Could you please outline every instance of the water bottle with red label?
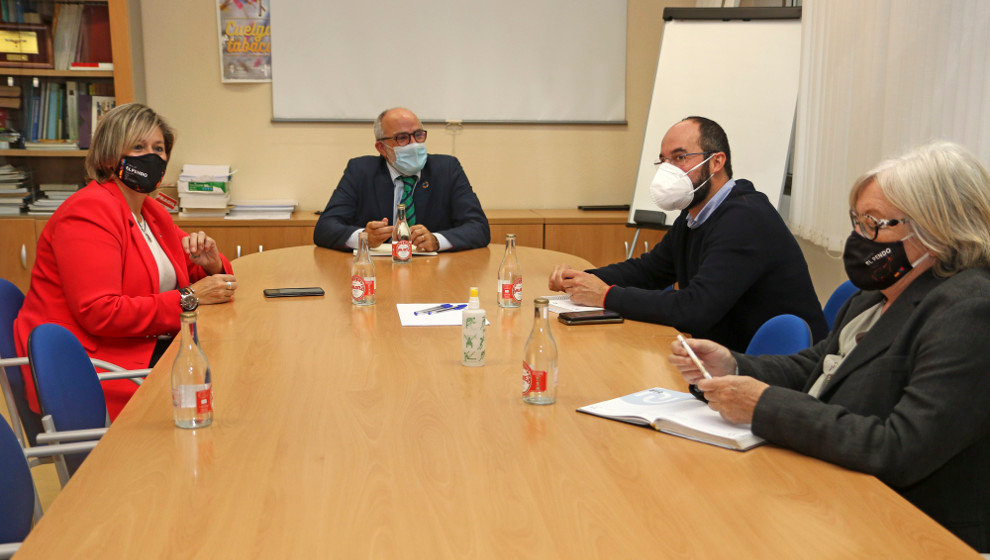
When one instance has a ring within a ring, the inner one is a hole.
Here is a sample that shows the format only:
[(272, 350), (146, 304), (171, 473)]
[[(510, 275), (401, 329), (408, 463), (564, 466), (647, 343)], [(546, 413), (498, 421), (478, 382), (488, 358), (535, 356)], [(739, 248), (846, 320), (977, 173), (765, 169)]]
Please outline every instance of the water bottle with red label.
[(404, 204), (399, 204), (397, 208), (397, 214), (395, 226), (393, 230), (392, 245), (392, 257), (393, 263), (410, 263), (412, 254), (411, 233), (406, 217), (406, 208)]
[(525, 403), (542, 405), (555, 403), (558, 378), (558, 353), (556, 345), (551, 333), (548, 317), (548, 300), (543, 297), (534, 299), (534, 327), (524, 348), (523, 365), (523, 399)]
[(515, 252), (516, 234), (506, 234), (505, 252), (498, 271), (498, 289), (497, 300), (500, 307), (516, 308), (520, 306), (522, 299), (522, 272)]
[(198, 340), (196, 324), (197, 318), (196, 307), (199, 303), (193, 298), (190, 304), (182, 303), (179, 350), (174, 361), (171, 373), (171, 381), (174, 423), (181, 428), (201, 428), (211, 425), (213, 418), (213, 397), (210, 366)]
[(375, 269), (370, 255), (368, 233), (363, 231), (359, 235), (359, 247), (351, 268), (351, 295), (353, 304), (362, 306), (373, 305), (376, 299), (375, 294), (376, 282)]

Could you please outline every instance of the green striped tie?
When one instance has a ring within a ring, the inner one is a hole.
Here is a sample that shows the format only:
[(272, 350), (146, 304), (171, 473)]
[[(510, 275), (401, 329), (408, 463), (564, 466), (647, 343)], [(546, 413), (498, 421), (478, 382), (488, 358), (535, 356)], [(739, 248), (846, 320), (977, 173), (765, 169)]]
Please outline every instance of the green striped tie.
[(400, 202), (406, 206), (406, 217), (408, 225), (412, 226), (416, 224), (416, 217), (413, 199), (413, 190), (417, 180), (415, 176), (402, 176), (401, 178), (404, 184), (403, 194)]

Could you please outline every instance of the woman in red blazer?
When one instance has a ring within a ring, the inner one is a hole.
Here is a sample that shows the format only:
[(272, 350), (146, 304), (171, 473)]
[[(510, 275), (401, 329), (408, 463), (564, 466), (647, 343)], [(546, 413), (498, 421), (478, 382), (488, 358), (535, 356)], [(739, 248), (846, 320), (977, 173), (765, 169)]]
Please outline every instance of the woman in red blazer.
[[(47, 223), (39, 239), (29, 290), (14, 326), (18, 352), (24, 356), (28, 336), (35, 326), (48, 322), (64, 326), (76, 335), (90, 356), (130, 369), (148, 368), (169, 340), (158, 336), (176, 335), (180, 326), (180, 296), (190, 292), (204, 304), (230, 302), (237, 285), (229, 261), (219, 253), (216, 243), (202, 231), (189, 235), (177, 227), (164, 207), (148, 197), (162, 180), (174, 140), (174, 132), (163, 119), (147, 106), (134, 103), (117, 107), (103, 116), (96, 128), (85, 164), (92, 181), (62, 204)], [(116, 417), (138, 386), (126, 379), (102, 382), (111, 420)], [(33, 410), (38, 413), (37, 397), (30, 373), (25, 375), (26, 396)]]

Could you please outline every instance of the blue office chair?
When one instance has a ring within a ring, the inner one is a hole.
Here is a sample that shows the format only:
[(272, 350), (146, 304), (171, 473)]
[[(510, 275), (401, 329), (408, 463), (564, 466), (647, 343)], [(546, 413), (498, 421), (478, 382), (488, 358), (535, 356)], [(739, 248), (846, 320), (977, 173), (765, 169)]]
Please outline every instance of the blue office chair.
[[(38, 395), (44, 430), (37, 438), (38, 443), (47, 443), (99, 438), (110, 423), (101, 385), (93, 364), (75, 335), (62, 326), (47, 323), (38, 326), (31, 333), (28, 340), (28, 356)], [(56, 460), (56, 469), (63, 486), (85, 458), (85, 454), (66, 455)]]
[(830, 296), (825, 305), (823, 310), (828, 327), (831, 330), (838, 312), (844, 304), (858, 289), (853, 285), (851, 281), (847, 280), (838, 286)]
[(26, 360), (17, 356), (14, 339), (13, 323), (19, 312), (24, 300), (24, 295), (16, 285), (0, 277), (0, 364), (7, 375), (0, 375), (0, 384), (11, 419), (11, 427), (22, 446), (33, 445), (37, 434), (42, 430), (40, 416), (28, 408), (20, 365), (26, 364)]
[(783, 314), (771, 318), (760, 327), (754, 335), (746, 350), (746, 355), (785, 355), (794, 353), (809, 347), (812, 343), (812, 334), (808, 324), (802, 319), (792, 314)]
[(8, 558), (15, 553), (35, 522), (40, 518), (41, 511), (27, 459), (45, 456), (54, 456), (62, 453), (92, 449), (96, 442), (86, 442), (48, 446), (38, 446), (28, 449), (23, 448), (8, 425), (0, 421), (0, 491), (0, 496), (4, 496), (0, 503), (0, 558)]

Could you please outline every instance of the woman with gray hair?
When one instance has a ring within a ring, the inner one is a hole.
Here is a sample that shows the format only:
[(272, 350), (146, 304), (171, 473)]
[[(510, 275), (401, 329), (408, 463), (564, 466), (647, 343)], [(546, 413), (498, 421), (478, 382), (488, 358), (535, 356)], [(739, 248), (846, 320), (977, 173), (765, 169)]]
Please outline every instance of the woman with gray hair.
[(990, 353), (986, 349), (990, 312), (990, 175), (975, 157), (959, 145), (939, 141), (882, 163), (855, 182), (850, 195), (852, 230), (843, 253), (846, 273), (860, 290), (842, 307), (830, 336), (813, 347), (791, 356), (744, 356), (705, 339), (688, 342), (714, 378), (704, 379), (679, 342), (673, 343), (670, 361), (703, 394), (711, 407), (731, 422), (751, 424), (753, 432), (765, 440), (845, 467), (875, 475), (977, 550), (990, 553)]

